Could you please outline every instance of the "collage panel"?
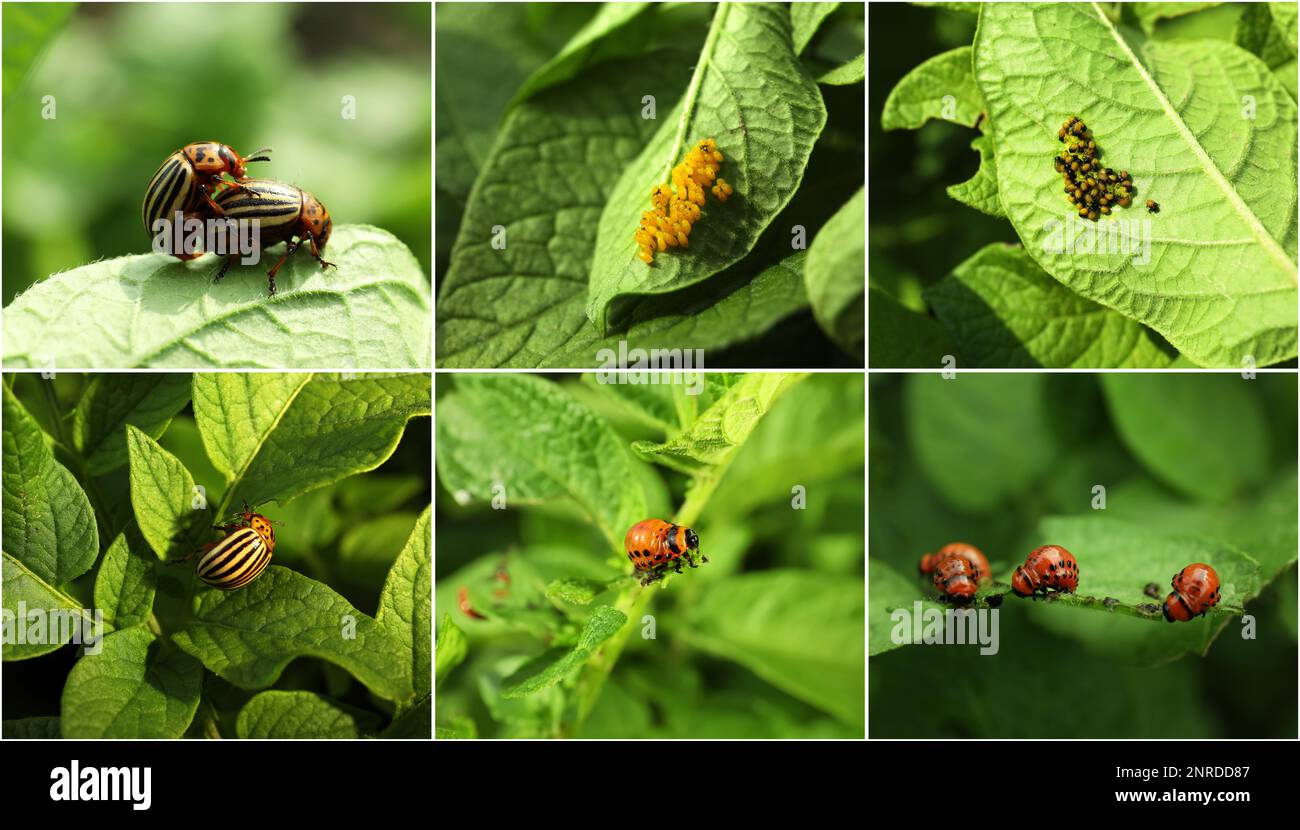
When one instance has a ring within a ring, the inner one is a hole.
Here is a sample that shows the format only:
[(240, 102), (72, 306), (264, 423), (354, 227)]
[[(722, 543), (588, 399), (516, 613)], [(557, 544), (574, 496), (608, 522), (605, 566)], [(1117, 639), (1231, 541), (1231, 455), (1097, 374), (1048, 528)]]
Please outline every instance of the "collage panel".
[(125, 3), (5, 3), (3, 162), (3, 340), (0, 361), (5, 369), (80, 370), (250, 368), (343, 370), (432, 368), (431, 8), (429, 3)]
[(436, 214), (436, 356), (445, 368), (860, 368), (865, 358), (863, 271), (865, 255), (863, 3), (754, 3), (438, 3), (435, 10)]
[(952, 378), (920, 373), (873, 375), (870, 394), (869, 595), (870, 738), (1297, 738), (1297, 379), (1294, 373), (1262, 373), (1251, 379), (1220, 373), (965, 373)]
[(13, 374), (3, 375), (3, 683), (4, 738), (428, 738), (431, 730), (431, 376), (425, 374), (165, 373)]
[(436, 737), (441, 738), (864, 738), (865, 705), (864, 476), (864, 376), (860, 373), (596, 373), (588, 374), (438, 374), (436, 381)]
[(1294, 3), (997, 3), (869, 3), (870, 55), (870, 367), (875, 368), (1223, 368), (1296, 367), (1297, 350), (1297, 29)]

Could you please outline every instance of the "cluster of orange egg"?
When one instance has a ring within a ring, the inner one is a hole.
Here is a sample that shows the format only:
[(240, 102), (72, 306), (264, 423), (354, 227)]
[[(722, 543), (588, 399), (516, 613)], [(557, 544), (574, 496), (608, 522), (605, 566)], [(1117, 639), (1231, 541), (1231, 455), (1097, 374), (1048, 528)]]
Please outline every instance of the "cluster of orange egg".
[(672, 171), (672, 188), (662, 184), (656, 185), (651, 194), (652, 210), (643, 212), (641, 221), (634, 236), (639, 249), (638, 256), (645, 263), (652, 264), (654, 254), (675, 247), (689, 247), (689, 237), (693, 223), (701, 217), (701, 208), (705, 203), (704, 187), (708, 186), (719, 201), (724, 202), (735, 191), (728, 183), (717, 175), (724, 159), (713, 138), (701, 140)]

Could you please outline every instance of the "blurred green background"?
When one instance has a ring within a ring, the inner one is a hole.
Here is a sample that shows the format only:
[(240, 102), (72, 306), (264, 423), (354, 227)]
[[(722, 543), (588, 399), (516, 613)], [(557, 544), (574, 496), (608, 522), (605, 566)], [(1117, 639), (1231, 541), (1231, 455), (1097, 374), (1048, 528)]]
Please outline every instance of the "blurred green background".
[[(149, 252), (149, 239), (141, 225), (140, 204), (145, 186), (166, 155), (195, 140), (219, 140), (246, 154), (260, 147), (273, 147), (272, 161), (249, 166), (249, 175), (281, 179), (314, 193), (328, 208), (336, 224), (371, 224), (387, 229), (407, 244), (429, 274), (431, 267), (431, 6), (427, 4), (274, 3), (270, 4), (57, 4), (5, 3), (4, 10), (3, 302), (50, 274), (103, 258)], [(344, 95), (356, 96), (356, 120), (341, 118)], [(56, 119), (42, 119), (43, 96), (55, 96)]]
[[(862, 738), (863, 672), (864, 379), (861, 374), (812, 374), (781, 397), (739, 450), (695, 525), (709, 563), (676, 577), (653, 597), (656, 640), (632, 634), (591, 714), (573, 736), (597, 738)], [(567, 699), (564, 684), (525, 698), (502, 698), (502, 682), (573, 623), (565, 617), (606, 603), (633, 578), (624, 555), (611, 556), (607, 543), (576, 505), (555, 501), (496, 511), (484, 503), (460, 504), (441, 479), (435, 494), (435, 623), (441, 632), (446, 614), (470, 641), (466, 661), (437, 677), (437, 727), (467, 737), (552, 737)], [(549, 375), (552, 380), (611, 425), (623, 441), (662, 440), (663, 435), (590, 377)], [(654, 516), (668, 518), (684, 497), (685, 475), (633, 459), (637, 479), (652, 498)], [(570, 605), (545, 593), (549, 583), (563, 577), (615, 582), (588, 607)], [(439, 402), (455, 392), (457, 376), (437, 375), (434, 394)], [(791, 487), (806, 487), (806, 509), (791, 508)], [(809, 701), (843, 700), (840, 716)], [(462, 587), (471, 608), (488, 619), (472, 619), (460, 606)], [(827, 654), (828, 644), (856, 643), (847, 653)], [(532, 425), (542, 435), (548, 425)]]
[[(1047, 542), (1037, 528), (1043, 517), (1087, 517), (1124, 523), (1138, 531), (1230, 546), (1259, 561), (1266, 587), (1245, 608), (1256, 620), (1256, 639), (1243, 639), (1241, 618), (1232, 617), (1203, 658), (1190, 653), (1154, 664), (1137, 653), (1174, 631), (1166, 623), (1008, 598), (1001, 604), (1000, 652), (986, 657), (970, 646), (901, 645), (869, 658), (870, 737), (1296, 738), (1297, 731), (1296, 455), (1297, 379), (1290, 373), (1261, 374), (1256, 380), (1211, 373), (1033, 374), (964, 373), (952, 381), (928, 373), (871, 375), (869, 426), (871, 642), (889, 641), (889, 610), (877, 611), (877, 585), (914, 586), (916, 600), (936, 595), (916, 573), (921, 555), (951, 541), (968, 541), (986, 552), (995, 576), (1003, 581), (1031, 549)], [(1092, 509), (1093, 485), (1106, 487), (1106, 511)], [(1087, 593), (1089, 561), (1079, 550), (1082, 593)], [(1171, 573), (1158, 582), (1163, 600)]]
[(869, 168), (872, 172), (869, 200), (868, 272), (870, 286), (888, 294), (913, 311), (926, 311), (920, 293), (986, 244), (997, 241), (1019, 243), (1010, 222), (976, 211), (947, 196), (946, 187), (968, 180), (979, 167), (979, 155), (969, 144), (981, 133), (949, 122), (932, 120), (919, 130), (881, 130), (881, 111), (890, 92), (904, 76), (927, 59), (948, 50), (972, 44), (976, 15), (903, 3), (883, 3), (870, 5), (870, 69), (867, 76), (869, 96)]
[[(408, 425), (391, 457), (374, 470), (304, 494), (283, 505), (274, 503), (257, 507), (277, 524), (274, 562), (327, 584), (365, 614), (376, 614), (384, 579), (430, 499), (431, 421), (417, 418)], [(1, 702), (6, 720), (60, 715), (60, 699), (65, 681), (81, 650), (67, 646), (42, 657), (5, 663)], [(62, 373), (50, 382), (33, 373), (7, 373), (3, 379), (48, 436), (67, 434), (69, 417), (93, 375)], [(391, 713), (345, 670), (318, 658), (294, 659), (271, 689), (315, 691), (364, 710)], [(90, 496), (99, 525), (101, 556), (132, 517), (128, 475), (129, 467), (125, 465), (106, 475), (90, 477), (81, 473), (75, 459), (55, 443), (55, 457), (74, 471)], [(160, 445), (178, 458), (206, 490), (210, 505), (217, 505), (224, 494), (224, 478), (210, 463), (190, 405), (186, 405), (158, 440)], [(209, 704), (223, 736), (235, 736), (234, 722), (242, 706), (260, 690), (243, 690), (210, 673), (205, 674), (203, 704), (186, 737), (199, 737)], [(192, 566), (158, 567), (158, 594), (154, 612), (165, 630), (185, 613), (183, 602), (194, 571)], [(61, 588), (90, 607), (98, 566)]]

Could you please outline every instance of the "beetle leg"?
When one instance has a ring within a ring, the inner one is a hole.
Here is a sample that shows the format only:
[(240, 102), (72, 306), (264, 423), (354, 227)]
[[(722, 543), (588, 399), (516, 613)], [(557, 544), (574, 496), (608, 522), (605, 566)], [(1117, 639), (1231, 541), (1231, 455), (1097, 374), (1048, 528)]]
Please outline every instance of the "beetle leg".
[(204, 545), (197, 551), (193, 551), (178, 559), (167, 560), (165, 564), (170, 565), (180, 564), (188, 561), (198, 554), (205, 554), (216, 546), (220, 542), (212, 542)]
[(213, 200), (208, 188), (200, 184), (198, 191), (208, 206), (217, 217), (225, 217), (225, 211)]
[(234, 259), (234, 256), (227, 256), (224, 260), (217, 273), (214, 280), (218, 281), (221, 280), (225, 275)]
[(311, 253), (320, 263), (323, 271), (327, 267), (337, 267), (334, 263), (323, 260), (315, 237), (310, 235)]
[(237, 181), (228, 179), (219, 180), (218, 184), (227, 186), (231, 190), (247, 193), (255, 199), (260, 199), (261, 197), (257, 191), (249, 188)]
[(268, 283), (270, 296), (274, 296), (276, 292), (275, 275), (284, 263), (296, 250), (300, 242), (295, 240), (288, 243), (286, 252), (274, 266), (268, 271)]

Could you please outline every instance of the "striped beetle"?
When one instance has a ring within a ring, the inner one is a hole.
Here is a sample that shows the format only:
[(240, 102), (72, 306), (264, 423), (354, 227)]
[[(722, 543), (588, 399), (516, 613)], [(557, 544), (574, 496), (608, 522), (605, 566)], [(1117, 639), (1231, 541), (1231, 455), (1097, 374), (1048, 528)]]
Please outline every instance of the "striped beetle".
[[(221, 185), (227, 185), (227, 189), (235, 191), (243, 189), (241, 182), (246, 178), (245, 165), (250, 162), (270, 160), (264, 153), (270, 152), (269, 148), (256, 151), (248, 158), (241, 157), (232, 147), (215, 141), (190, 143), (167, 157), (149, 182), (142, 206), (142, 216), (147, 233), (152, 235), (154, 223), (161, 218), (171, 220), (175, 212), (192, 213), (205, 206), (219, 216), (222, 212), (213, 199), (212, 192)], [(194, 259), (200, 254), (175, 254), (179, 259)], [(221, 179), (222, 173), (229, 174), (235, 181)]]
[(271, 560), (275, 545), (275, 537), (271, 520), (253, 512), (245, 501), (243, 511), (235, 514), (237, 521), (213, 527), (228, 534), (221, 540), (204, 546), (200, 551), (202, 555), (196, 569), (196, 574), (206, 585), (223, 590), (233, 590), (247, 586), (265, 570)]
[[(292, 255), (303, 241), (310, 240), (311, 252), (323, 269), (337, 266), (321, 258), (332, 230), (332, 221), (324, 205), (313, 195), (293, 185), (269, 179), (245, 179), (240, 185), (247, 193), (228, 188), (217, 195), (216, 201), (223, 216), (235, 220), (246, 219), (259, 221), (261, 247), (265, 249), (281, 241), (288, 242), (287, 251), (268, 272), (269, 294), (276, 294), (275, 275), (284, 262)], [(222, 279), (236, 255), (229, 255), (215, 278)]]

